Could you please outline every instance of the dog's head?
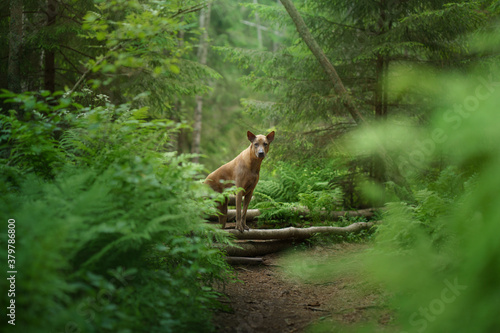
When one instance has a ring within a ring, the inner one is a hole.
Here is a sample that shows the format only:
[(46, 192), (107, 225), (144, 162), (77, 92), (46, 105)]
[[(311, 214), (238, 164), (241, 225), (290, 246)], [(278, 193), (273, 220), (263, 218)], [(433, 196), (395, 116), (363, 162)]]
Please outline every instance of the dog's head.
[(262, 135), (254, 135), (252, 132), (248, 131), (247, 134), (248, 140), (252, 143), (251, 148), (252, 152), (254, 153), (257, 158), (263, 159), (267, 154), (269, 150), (269, 146), (272, 141), (274, 140), (275, 132), (273, 131), (266, 136)]

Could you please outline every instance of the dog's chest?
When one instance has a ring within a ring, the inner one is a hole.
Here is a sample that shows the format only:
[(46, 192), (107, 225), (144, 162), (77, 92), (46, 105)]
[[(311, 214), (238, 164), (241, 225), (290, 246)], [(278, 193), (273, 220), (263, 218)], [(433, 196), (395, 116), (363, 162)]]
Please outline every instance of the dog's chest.
[(259, 173), (255, 172), (249, 174), (248, 177), (244, 183), (244, 188), (247, 190), (255, 187), (259, 179)]
[(259, 172), (252, 170), (247, 169), (245, 170), (240, 170), (243, 171), (238, 174), (238, 178), (236, 182), (237, 183), (236, 185), (245, 189), (245, 191), (252, 190), (256, 185), (259, 179)]

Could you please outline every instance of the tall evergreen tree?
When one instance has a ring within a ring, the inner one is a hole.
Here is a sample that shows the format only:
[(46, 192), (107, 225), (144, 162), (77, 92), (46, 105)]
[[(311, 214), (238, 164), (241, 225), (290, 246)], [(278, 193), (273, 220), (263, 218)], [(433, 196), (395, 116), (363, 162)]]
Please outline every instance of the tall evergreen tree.
[(23, 0), (12, 0), (10, 3), (10, 17), (8, 39), (9, 46), (8, 51), (7, 85), (10, 90), (17, 93), (21, 92), (21, 56), (23, 36)]
[[(199, 18), (200, 29), (202, 29), (202, 31), (198, 48), (197, 55), (198, 60), (201, 65), (206, 66), (207, 62), (207, 57), (209, 45), (208, 37), (209, 39), (208, 30), (210, 26), (211, 4), (209, 3), (206, 8), (201, 11)], [(203, 107), (203, 96), (197, 94), (196, 99), (196, 106), (194, 115), (193, 134), (192, 153), (196, 155), (192, 158), (194, 162), (199, 162), (199, 158), (201, 139)]]
[[(409, 100), (404, 96), (390, 96), (386, 80), (391, 64), (427, 63), (438, 68), (465, 65), (468, 60), (467, 45), (463, 38), (466, 33), (472, 31), (485, 22), (486, 16), (479, 1), (463, 1), (452, 3), (443, 0), (429, 1), (370, 1), (320, 0), (316, 1), (295, 1), (301, 15), (315, 39), (337, 71), (339, 76), (360, 104), (362, 114), (370, 118), (403, 112), (407, 114), (418, 109), (418, 104), (408, 106)], [(224, 48), (227, 59), (245, 65), (259, 63), (244, 80), (260, 91), (275, 91), (278, 101), (270, 103), (249, 100), (245, 101), (248, 109), (279, 119), (291, 126), (298, 116), (305, 122), (321, 124), (327, 128), (346, 115), (343, 99), (326, 83), (328, 77), (303, 42), (291, 31), (288, 47), (276, 52), (256, 52), (248, 50)], [(290, 26), (290, 18), (280, 6), (264, 5), (248, 5), (269, 21), (276, 22), (284, 26)]]
[[(388, 78), (392, 64), (409, 66), (425, 63), (436, 68), (466, 66), (470, 58), (464, 36), (486, 22), (487, 15), (481, 10), (482, 2), (412, 1), (319, 1), (296, 1), (299, 12), (296, 16), (303, 18), (305, 25), (311, 32), (311, 38), (306, 37), (298, 27), (299, 38), (291, 31), (288, 47), (276, 52), (257, 52), (250, 50), (221, 48), (229, 60), (252, 68), (252, 72), (243, 79), (257, 90), (274, 92), (277, 100), (269, 101), (244, 100), (248, 110), (279, 121), (289, 129), (306, 128), (307, 140), (318, 137), (309, 153), (314, 154), (334, 138), (360, 123), (360, 119), (365, 118), (369, 121), (384, 118), (388, 115), (409, 115), (418, 118), (425, 117), (425, 111), (411, 94), (394, 95), (389, 91)], [(290, 26), (290, 18), (280, 6), (248, 5), (269, 21), (277, 22), (283, 26)], [(386, 170), (380, 160), (375, 158), (369, 165), (371, 175), (380, 181), (397, 178), (397, 171), (393, 166)], [(311, 39), (318, 43), (317, 47), (311, 47)], [(327, 63), (333, 64), (334, 71), (328, 69)], [(324, 55), (318, 54), (313, 50), (322, 50)], [(294, 136), (301, 133), (293, 130)]]

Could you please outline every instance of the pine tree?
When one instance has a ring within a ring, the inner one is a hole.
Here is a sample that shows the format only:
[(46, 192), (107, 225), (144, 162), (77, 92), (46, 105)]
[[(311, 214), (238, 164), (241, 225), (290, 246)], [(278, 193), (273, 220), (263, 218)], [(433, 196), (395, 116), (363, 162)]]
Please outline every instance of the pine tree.
[(21, 56), (23, 36), (23, 0), (14, 0), (10, 2), (10, 16), (8, 40), (9, 44), (7, 79), (8, 88), (12, 91), (17, 93), (21, 92)]
[[(305, 25), (311, 32), (311, 38), (306, 37), (302, 31), (298, 31), (299, 37), (291, 30), (289, 46), (277, 52), (260, 52), (230, 48), (218, 48), (226, 55), (226, 59), (236, 62), (243, 66), (251, 66), (251, 73), (243, 79), (259, 91), (274, 91), (276, 100), (268, 102), (249, 100), (243, 101), (248, 110), (279, 121), (291, 131), (298, 142), (297, 134), (307, 133), (305, 140), (316, 140), (315, 151), (322, 151), (323, 145), (317, 143), (331, 140), (360, 123), (360, 119), (366, 118), (368, 122), (394, 115), (409, 115), (418, 119), (425, 118), (425, 111), (414, 95), (407, 93), (391, 94), (388, 84), (388, 76), (394, 64), (410, 67), (424, 63), (437, 69), (448, 67), (465, 67), (470, 60), (464, 36), (484, 24), (487, 16), (481, 10), (480, 2), (414, 1), (321, 1), (315, 1), (296, 1), (299, 12), (297, 16), (303, 18)], [(398, 172), (393, 163), (383, 163), (391, 158), (383, 152), (382, 159), (375, 158), (371, 164), (370, 173), (377, 180), (399, 179)], [(269, 21), (277, 22), (283, 26), (292, 26), (289, 15), (284, 15), (284, 10), (281, 6), (248, 5)], [(311, 47), (310, 39), (318, 43), (318, 47)], [(333, 64), (334, 70), (328, 70), (328, 63)], [(322, 50), (324, 55), (318, 54), (315, 49)], [(296, 131), (299, 127), (306, 130)], [(315, 135), (323, 138), (314, 139)]]
[[(201, 65), (206, 66), (207, 62), (207, 57), (209, 44), (208, 37), (209, 39), (208, 30), (210, 26), (211, 4), (209, 3), (206, 8), (201, 11), (199, 19), (200, 27), (202, 31), (198, 48), (197, 55), (198, 60)], [(193, 134), (192, 153), (196, 155), (192, 158), (194, 162), (199, 162), (199, 158), (202, 130), (203, 99), (203, 96), (197, 94), (196, 99), (196, 106), (194, 115)]]
[[(445, 1), (401, 1), (395, 0), (377, 1), (296, 1), (300, 14), (316, 40), (338, 72), (339, 76), (361, 106), (361, 113), (369, 118), (391, 114), (419, 112), (419, 104), (409, 105), (405, 96), (390, 96), (386, 79), (392, 64), (415, 64), (426, 63), (437, 68), (463, 66), (468, 62), (467, 44), (463, 38), (466, 33), (473, 31), (486, 21), (486, 16), (480, 9), (480, 1), (449, 3)], [(287, 47), (277, 52), (256, 52), (252, 50), (221, 48), (228, 60), (247, 66), (258, 63), (244, 80), (259, 91), (275, 91), (278, 103), (266, 103), (248, 100), (245, 104), (250, 111), (258, 111), (291, 124), (299, 117), (306, 122), (320, 124), (327, 127), (338, 121), (338, 117), (346, 117), (344, 101), (327, 83), (327, 76), (302, 41), (292, 32)], [(269, 5), (248, 5), (269, 21), (276, 22), (284, 26), (293, 26), (282, 7)]]

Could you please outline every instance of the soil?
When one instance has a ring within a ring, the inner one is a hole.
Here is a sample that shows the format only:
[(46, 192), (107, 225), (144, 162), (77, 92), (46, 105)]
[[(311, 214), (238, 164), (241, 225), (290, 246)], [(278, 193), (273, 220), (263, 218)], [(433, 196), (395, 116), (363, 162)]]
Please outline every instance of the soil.
[(333, 260), (349, 261), (353, 254), (366, 250), (369, 246), (365, 244), (338, 244), (333, 246), (294, 251), (292, 257), (289, 253), (273, 254), (264, 256), (264, 265), (252, 266), (235, 266), (238, 282), (229, 284), (219, 290), (227, 296), (221, 299), (226, 309), (218, 311), (215, 315), (214, 322), (217, 332), (306, 332), (313, 328), (322, 332), (330, 332), (342, 327), (355, 327), (355, 325), (370, 323), (379, 329), (391, 325), (393, 313), (386, 305), (387, 299), (380, 286), (368, 282), (366, 278), (349, 272), (329, 274), (327, 263)]

